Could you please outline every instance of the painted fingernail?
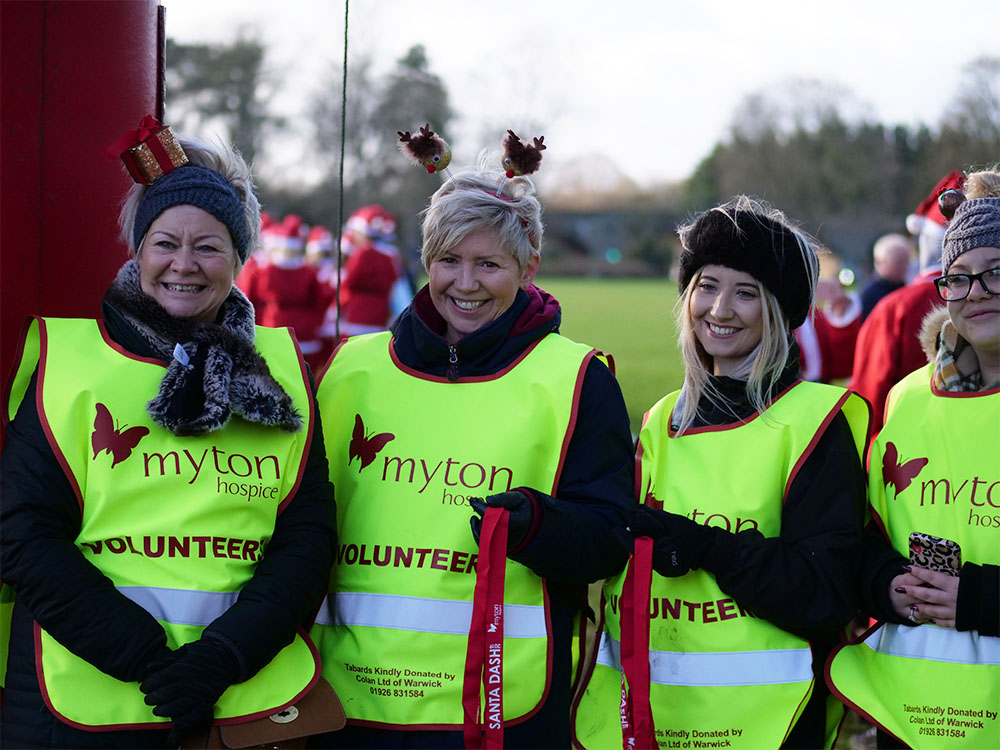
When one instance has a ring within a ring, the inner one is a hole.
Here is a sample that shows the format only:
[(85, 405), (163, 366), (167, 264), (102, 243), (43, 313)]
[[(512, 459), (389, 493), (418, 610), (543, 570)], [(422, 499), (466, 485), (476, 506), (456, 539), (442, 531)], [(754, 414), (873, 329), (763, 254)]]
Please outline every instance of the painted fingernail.
[(902, 565), (902, 570), (906, 571), (907, 572), (911, 572), (912, 569), (910, 565), (904, 565), (903, 567)]
[(896, 593), (904, 594), (906, 593), (906, 589), (902, 587), (895, 587), (895, 589), (894, 589)]

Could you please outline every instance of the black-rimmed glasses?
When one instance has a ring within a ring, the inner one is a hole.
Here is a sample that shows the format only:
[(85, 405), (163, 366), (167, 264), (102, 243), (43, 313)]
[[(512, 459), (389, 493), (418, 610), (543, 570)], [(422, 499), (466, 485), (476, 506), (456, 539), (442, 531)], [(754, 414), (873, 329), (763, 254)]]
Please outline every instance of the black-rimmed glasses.
[(977, 274), (951, 274), (940, 277), (934, 281), (939, 297), (946, 302), (950, 302), (963, 300), (970, 294), (974, 282), (978, 280), (984, 291), (990, 294), (1000, 294), (1000, 268), (992, 268)]

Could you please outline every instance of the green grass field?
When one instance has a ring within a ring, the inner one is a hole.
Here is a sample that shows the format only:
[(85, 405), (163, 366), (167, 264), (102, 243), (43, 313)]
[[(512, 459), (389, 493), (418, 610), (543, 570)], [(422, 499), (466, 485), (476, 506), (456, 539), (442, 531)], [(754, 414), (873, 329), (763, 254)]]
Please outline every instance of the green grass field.
[(641, 279), (617, 279), (546, 277), (543, 270), (536, 279), (536, 284), (552, 294), (561, 302), (563, 314), (561, 332), (573, 340), (590, 345), (614, 356), (617, 375), (626, 401), (633, 433), (638, 433), (644, 413), (662, 396), (680, 387), (683, 380), (683, 370), (673, 322), (673, 307), (677, 298), (676, 282), (665, 278)]

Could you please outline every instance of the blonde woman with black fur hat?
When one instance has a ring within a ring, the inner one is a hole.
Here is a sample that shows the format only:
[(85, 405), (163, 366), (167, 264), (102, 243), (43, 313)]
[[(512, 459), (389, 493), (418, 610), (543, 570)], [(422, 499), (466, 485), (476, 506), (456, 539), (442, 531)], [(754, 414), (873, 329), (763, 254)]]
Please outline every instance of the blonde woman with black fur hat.
[(928, 363), (899, 382), (888, 396), (886, 425), (874, 441), (869, 462), (869, 496), (874, 523), (865, 537), (866, 550), (860, 592), (865, 609), (880, 621), (830, 660), (830, 682), (843, 699), (878, 726), (878, 747), (996, 747), (1000, 738), (1000, 544), (1000, 346), (1000, 172), (995, 169), (967, 175), (964, 195), (954, 190), (941, 195), (942, 212), (951, 217), (942, 248), (943, 275), (935, 283), (944, 306), (925, 317), (922, 336)]
[(813, 300), (818, 264), (812, 240), (776, 210), (743, 195), (703, 213), (679, 231), (682, 244), (678, 320), (685, 377), (682, 389), (663, 398), (647, 413), (637, 447), (639, 505), (622, 540), (633, 555), (625, 572), (605, 585), (605, 625), (586, 688), (575, 708), (576, 743), (583, 748), (689, 746), (696, 741), (744, 748), (825, 746), (837, 717), (829, 708), (821, 674), (822, 657), (854, 614), (864, 488), (862, 458), (868, 431), (868, 408), (862, 399), (838, 387), (800, 381), (793, 330), (805, 320)]

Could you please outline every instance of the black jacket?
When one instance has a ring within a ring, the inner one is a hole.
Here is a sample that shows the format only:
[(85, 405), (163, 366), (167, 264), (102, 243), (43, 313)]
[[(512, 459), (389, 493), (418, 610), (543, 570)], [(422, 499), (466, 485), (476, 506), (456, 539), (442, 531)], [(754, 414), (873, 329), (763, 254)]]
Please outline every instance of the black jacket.
[[(75, 495), (43, 432), (35, 404), (35, 375), (7, 433), (0, 472), (0, 578), (17, 592), (10, 638), (10, 658), (3, 697), (0, 745), (5, 747), (54, 746), (77, 747), (162, 747), (166, 731), (81, 732), (62, 724), (43, 705), (35, 672), (32, 621), (36, 621), (65, 646), (110, 675), (125, 681), (137, 681), (150, 657), (166, 643), (163, 629), (146, 611), (117, 592), (111, 581), (87, 560), (73, 542), (80, 531), (81, 514)], [(242, 589), (237, 603), (206, 629), (228, 643), (241, 662), (243, 680), (251, 677), (292, 639), (297, 628), (308, 623), (325, 594), (336, 541), (335, 512), (318, 414), (300, 488), (277, 519), (274, 534), (250, 582)], [(105, 303), (103, 314), (110, 337), (129, 351), (140, 356), (156, 356), (122, 315)]]
[[(767, 538), (755, 529), (719, 534), (703, 566), (714, 575), (720, 588), (745, 608), (789, 632), (808, 640), (812, 646), (816, 684), (810, 701), (786, 742), (784, 747), (823, 747), (826, 691), (823, 674), (826, 655), (839, 640), (857, 611), (857, 580), (862, 547), (861, 532), (866, 500), (866, 476), (847, 420), (841, 412), (830, 423), (792, 481), (783, 503), (780, 536)], [(712, 376), (713, 383), (726, 399), (727, 407), (717, 408), (703, 398), (696, 426), (733, 424), (755, 412), (746, 396), (744, 381)], [(778, 393), (798, 379), (798, 350), (792, 352), (777, 389)]]
[[(584, 375), (577, 418), (554, 497), (532, 487), (534, 518), (528, 537), (509, 556), (545, 579), (550, 599), (553, 639), (553, 677), (548, 696), (540, 711), (523, 723), (505, 730), (505, 747), (569, 747), (570, 653), (574, 617), (587, 609), (587, 584), (618, 573), (627, 561), (627, 555), (612, 533), (614, 527), (623, 528), (626, 514), (634, 504), (634, 462), (628, 416), (620, 389), (611, 371), (598, 358), (592, 358)], [(511, 364), (531, 344), (550, 333), (558, 333), (561, 315), (556, 299), (534, 286), (518, 293), (511, 307), (495, 320), (450, 346), (444, 337), (446, 323), (436, 311), (425, 286), (392, 326), (394, 350), (403, 364), (424, 373), (461, 382), (463, 378), (491, 375)], [(313, 742), (313, 747), (464, 747), (461, 732), (397, 732), (359, 727), (351, 727)]]

